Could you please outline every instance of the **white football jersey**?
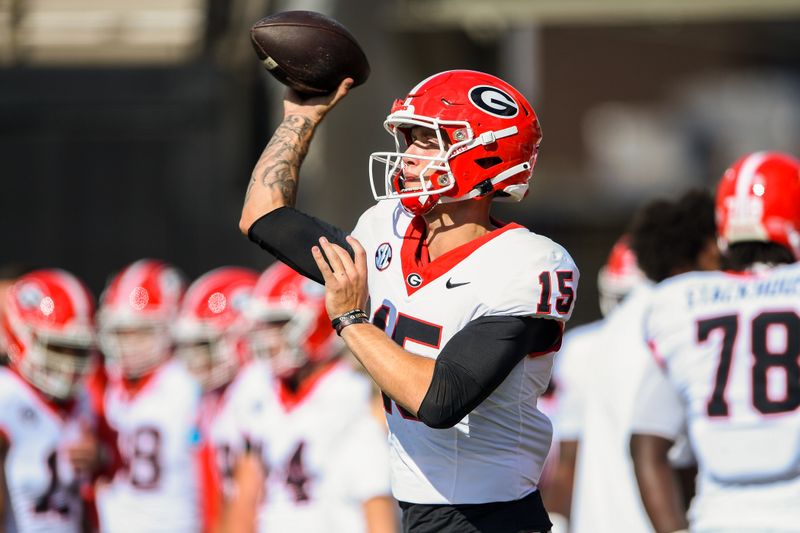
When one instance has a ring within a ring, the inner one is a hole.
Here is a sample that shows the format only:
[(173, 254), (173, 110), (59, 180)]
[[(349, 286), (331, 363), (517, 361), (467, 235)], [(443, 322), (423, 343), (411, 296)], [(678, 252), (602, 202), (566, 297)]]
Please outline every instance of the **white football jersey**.
[(584, 395), (591, 379), (589, 368), (589, 361), (597, 352), (602, 321), (595, 321), (566, 331), (561, 348), (555, 356), (553, 372), (554, 392), (555, 399), (552, 412), (548, 413), (554, 426), (554, 441), (579, 441), (583, 426)]
[(9, 493), (11, 508), (6, 510), (8, 530), (24, 532), (80, 532), (83, 506), (79, 494), (80, 483), (63, 452), (63, 446), (73, 436), (77, 437), (80, 426), (79, 417), (88, 416), (83, 410), (89, 406), (82, 397), (68, 414), (57, 411), (30, 385), (10, 368), (0, 368), (0, 432), (10, 445), (5, 462), (5, 478)]
[(629, 449), (631, 418), (636, 403), (640, 377), (651, 356), (644, 335), (643, 319), (652, 291), (652, 284), (640, 284), (604, 320), (601, 327), (590, 334), (591, 346), (583, 345), (587, 351), (575, 356), (581, 359), (583, 372), (578, 383), (583, 399), (571, 514), (571, 530), (576, 533), (628, 532), (635, 533), (653, 531), (641, 501)]
[(201, 514), (199, 499), (198, 416), (200, 389), (196, 382), (178, 360), (172, 360), (160, 366), (142, 387), (132, 394), (119, 382), (110, 381), (105, 398), (105, 412), (109, 424), (118, 434), (118, 445), (125, 467), (117, 472), (110, 485), (98, 493), (98, 506), (102, 531), (115, 532), (149, 531), (194, 532), (200, 530)]
[(242, 393), (238, 419), (245, 437), (252, 448), (260, 452), (266, 473), (265, 496), (258, 514), (258, 530), (266, 532), (280, 531), (357, 533), (366, 531), (363, 506), (368, 499), (390, 495), (388, 447), (384, 430), (369, 413), (370, 387), (369, 381), (342, 361), (331, 366), (322, 374), (306, 383), (294, 394), (287, 392), (278, 382), (269, 386), (252, 379), (247, 402)]
[[(800, 262), (751, 274), (737, 274), (720, 272), (692, 273), (673, 278), (658, 287), (646, 323), (646, 330), (655, 356), (663, 367), (679, 400), (663, 404), (683, 406), (691, 443), (699, 467), (698, 490), (690, 514), (692, 529), (697, 531), (732, 528), (755, 531), (800, 531), (800, 339)], [(636, 420), (637, 431), (655, 425), (646, 418), (672, 417), (667, 408), (661, 414), (660, 406), (651, 413), (641, 413), (642, 420)], [(673, 417), (666, 426), (678, 427), (682, 421)]]
[[(423, 238), (424, 222), (407, 214), (397, 202), (383, 201), (366, 211), (353, 233), (367, 252), (369, 289), (373, 322), (408, 351), (435, 359), (449, 340), (473, 319), (490, 316), (532, 316), (565, 321), (571, 316), (579, 273), (569, 254), (559, 245), (516, 224), (509, 224), (428, 262)], [(393, 403), (387, 402), (387, 419), (389, 424), (394, 496), (401, 501), (428, 504), (467, 504), (517, 500), (535, 490), (550, 445), (552, 428), (549, 420), (536, 408), (537, 400), (549, 383), (553, 357), (552, 353), (522, 359), (493, 393), (452, 429), (434, 429), (423, 424)]]
[(250, 362), (239, 371), (236, 377), (224, 391), (205, 394), (202, 399), (201, 422), (204, 438), (213, 448), (217, 476), (226, 499), (232, 497), (233, 481), (233, 471), (237, 458), (244, 450), (244, 440), (238, 420), (240, 402), (248, 401), (248, 395), (252, 395), (255, 391), (262, 391), (271, 385), (272, 373), (268, 364), (260, 360), (255, 360)]

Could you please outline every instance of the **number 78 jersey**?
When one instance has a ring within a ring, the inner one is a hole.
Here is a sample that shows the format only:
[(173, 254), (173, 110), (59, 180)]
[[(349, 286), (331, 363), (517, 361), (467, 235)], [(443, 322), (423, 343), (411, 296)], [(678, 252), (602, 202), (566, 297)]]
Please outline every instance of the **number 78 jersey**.
[[(761, 497), (774, 509), (782, 503), (788, 508), (794, 508), (795, 525), (800, 524), (800, 367), (800, 264), (796, 263), (753, 274), (736, 274), (720, 272), (693, 273), (674, 278), (658, 287), (646, 320), (646, 334), (657, 360), (661, 363), (683, 405), (691, 443), (698, 461), (702, 492), (711, 497), (717, 494), (731, 502), (722, 513), (739, 524), (736, 506), (752, 515)], [(697, 508), (701, 511), (712, 501), (700, 494)], [(738, 502), (730, 498), (749, 490), (746, 501)]]
[[(353, 234), (366, 250), (372, 321), (409, 352), (435, 359), (453, 336), (475, 319), (493, 316), (533, 316), (565, 322), (572, 313), (579, 273), (570, 256), (560, 245), (517, 224), (506, 225), (430, 261), (424, 240), (424, 220), (407, 215), (398, 202), (382, 201), (363, 214)], [(536, 407), (537, 399), (547, 387), (552, 365), (552, 352), (523, 358), (492, 394), (451, 429), (431, 429), (385, 398), (390, 437), (394, 497), (402, 501), (427, 504), (466, 504), (516, 500), (535, 490), (550, 445), (552, 430), (550, 422)]]

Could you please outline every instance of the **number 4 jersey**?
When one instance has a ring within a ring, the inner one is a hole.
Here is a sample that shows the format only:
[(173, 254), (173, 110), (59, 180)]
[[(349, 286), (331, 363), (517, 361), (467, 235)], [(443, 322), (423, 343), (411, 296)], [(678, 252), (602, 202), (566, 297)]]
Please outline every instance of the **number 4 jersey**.
[[(383, 201), (363, 214), (353, 233), (367, 251), (369, 289), (373, 322), (409, 352), (435, 359), (453, 335), (477, 318), (492, 316), (529, 316), (566, 321), (571, 314), (578, 281), (578, 271), (569, 254), (559, 245), (516, 224), (508, 224), (430, 261), (424, 241), (424, 220), (409, 216), (397, 202)], [(537, 409), (537, 400), (547, 387), (552, 365), (552, 353), (523, 359), (489, 397), (451, 429), (433, 429), (415, 419), (392, 402), (385, 401), (390, 429), (393, 493), (399, 501), (428, 504), (466, 504), (518, 500), (535, 490), (551, 441), (552, 427), (548, 418)]]
[[(639, 433), (662, 434), (668, 438), (684, 421), (673, 412), (682, 413), (688, 426), (690, 440), (699, 465), (698, 492), (690, 514), (693, 530), (730, 527), (766, 531), (798, 530), (800, 521), (800, 263), (749, 274), (713, 272), (687, 274), (659, 285), (646, 320), (646, 333), (654, 353), (672, 384), (674, 400), (663, 397), (656, 400), (657, 409), (635, 415), (634, 430)], [(663, 430), (647, 431), (659, 424), (648, 419), (669, 419), (673, 419)], [(650, 393), (642, 395), (643, 400), (660, 388), (651, 380)], [(650, 374), (659, 374), (652, 364)]]

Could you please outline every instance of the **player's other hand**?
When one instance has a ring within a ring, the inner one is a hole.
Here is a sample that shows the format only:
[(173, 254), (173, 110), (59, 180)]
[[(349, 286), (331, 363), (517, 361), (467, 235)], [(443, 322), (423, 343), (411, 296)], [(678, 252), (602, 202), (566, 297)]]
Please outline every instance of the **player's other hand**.
[(335, 91), (326, 95), (312, 96), (305, 95), (287, 87), (284, 98), (284, 116), (296, 115), (300, 115), (308, 117), (318, 122), (334, 107), (346, 96), (353, 84), (353, 78), (345, 78)]
[(347, 251), (341, 247), (328, 241), (324, 237), (319, 239), (320, 245), (312, 248), (312, 254), (323, 276), (326, 289), (326, 308), (329, 316), (332, 320), (353, 309), (364, 309), (368, 295), (367, 286), (367, 271), (366, 254), (363, 248), (355, 238), (348, 236), (347, 240), (354, 252), (354, 258), (351, 258)]

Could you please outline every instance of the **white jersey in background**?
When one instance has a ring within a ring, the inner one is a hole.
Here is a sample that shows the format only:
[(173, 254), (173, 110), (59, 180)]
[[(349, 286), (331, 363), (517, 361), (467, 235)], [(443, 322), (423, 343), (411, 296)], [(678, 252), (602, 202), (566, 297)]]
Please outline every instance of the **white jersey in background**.
[(98, 504), (102, 530), (109, 532), (138, 532), (161, 531), (174, 533), (199, 531), (201, 522), (201, 511), (199, 503), (200, 479), (198, 448), (199, 435), (197, 421), (201, 389), (179, 361), (171, 360), (158, 367), (142, 386), (132, 394), (120, 382), (110, 381), (105, 398), (105, 412), (109, 424), (118, 434), (118, 445), (125, 467), (117, 472), (109, 486), (98, 492)]
[[(388, 335), (410, 352), (435, 359), (449, 340), (472, 320), (488, 316), (533, 316), (564, 321), (571, 315), (579, 273), (569, 254), (559, 244), (512, 223), (451, 251), (431, 263), (416, 264), (414, 256), (420, 244), (424, 223), (408, 215), (397, 201), (381, 201), (363, 214), (352, 234), (366, 249), (373, 323), (383, 326)], [(537, 409), (537, 398), (547, 389), (554, 355), (550, 353), (523, 358), (490, 396), (451, 429), (433, 429), (415, 419), (392, 402), (387, 402), (387, 420), (390, 428), (393, 495), (400, 501), (427, 504), (466, 504), (518, 500), (535, 491), (549, 449), (552, 429), (549, 419)]]
[[(699, 467), (697, 494), (689, 512), (691, 531), (800, 531), (800, 264), (796, 263), (749, 274), (714, 272), (685, 274), (658, 286), (645, 326), (655, 356), (663, 368), (650, 364), (635, 421), (635, 432), (672, 438), (684, 422), (688, 425), (690, 439)], [(671, 384), (664, 384), (664, 374)]]
[(245, 444), (243, 440), (242, 429), (238, 422), (242, 408), (242, 402), (247, 402), (260, 391), (263, 395), (265, 390), (272, 386), (272, 374), (268, 363), (261, 360), (253, 360), (241, 369), (234, 380), (220, 393), (215, 392), (205, 394), (201, 402), (201, 424), (204, 440), (212, 446), (214, 455), (214, 464), (217, 471), (217, 479), (221, 484), (221, 488), (227, 500), (232, 497), (234, 468), (238, 457), (244, 450)]
[(259, 532), (308, 532), (357, 533), (366, 531), (363, 504), (374, 497), (384, 497), (390, 495), (388, 447), (384, 430), (369, 412), (371, 388), (368, 381), (344, 362), (338, 362), (326, 369), (322, 374), (304, 383), (296, 393), (289, 392), (276, 382), (271, 385), (252, 378), (258, 375), (258, 367), (251, 367), (247, 381), (248, 394), (243, 386), (237, 404), (239, 408), (238, 419), (244, 436), (252, 448), (260, 452), (266, 474), (264, 499), (258, 511), (257, 524)]
[(555, 356), (552, 379), (555, 399), (553, 410), (548, 414), (553, 422), (554, 444), (558, 441), (576, 441), (580, 439), (583, 423), (584, 395), (591, 377), (589, 373), (590, 360), (596, 353), (603, 321), (599, 320), (573, 328), (567, 328), (561, 348)]
[(66, 533), (81, 531), (83, 506), (79, 494), (80, 482), (62, 451), (64, 445), (71, 436), (78, 434), (81, 416), (88, 417), (88, 402), (81, 397), (68, 413), (60, 412), (18, 374), (9, 368), (0, 368), (0, 437), (9, 442), (9, 449), (5, 459), (5, 480), (8, 488), (11, 507), (5, 510), (6, 524), (0, 524), (0, 530), (39, 533), (49, 532)]
[[(566, 361), (578, 375), (576, 384), (583, 396), (579, 431), (574, 431), (579, 441), (571, 514), (571, 531), (578, 533), (624, 532), (628, 533), (649, 532), (652, 528), (640, 498), (629, 450), (630, 426), (641, 374), (650, 356), (644, 337), (643, 316), (652, 291), (651, 285), (643, 283), (634, 289), (605, 319), (600, 327), (591, 331), (582, 347), (588, 351), (580, 355), (582, 364)], [(575, 370), (582, 367), (582, 375)]]

